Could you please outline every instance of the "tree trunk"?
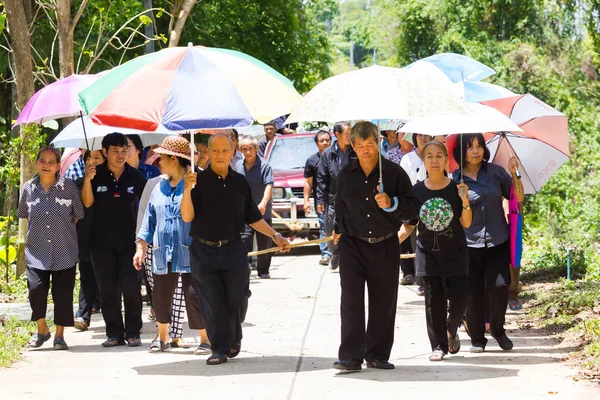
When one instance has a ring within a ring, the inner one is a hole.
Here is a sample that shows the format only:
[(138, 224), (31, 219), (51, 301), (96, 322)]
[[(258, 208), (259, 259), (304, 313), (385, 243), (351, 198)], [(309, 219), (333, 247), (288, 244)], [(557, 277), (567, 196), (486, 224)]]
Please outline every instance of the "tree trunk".
[(177, 47), (180, 39), (182, 30), (187, 19), (193, 7), (199, 0), (185, 0), (180, 13), (179, 14), (174, 28), (170, 33), (169, 47)]
[(74, 55), (73, 40), (73, 36), (74, 32), (72, 28), (71, 13), (70, 9), (71, 5), (71, 0), (57, 0), (56, 6), (57, 24), (59, 47), (59, 57), (60, 77), (64, 78), (73, 74)]
[[(23, 109), (27, 102), (34, 94), (34, 87), (33, 64), (31, 52), (31, 45), (25, 10), (23, 4), (22, 0), (6, 0), (4, 4), (7, 12), (7, 19), (9, 30), (15, 68), (15, 78), (17, 89), (17, 106), (19, 110)], [(19, 276), (25, 271), (24, 250), (23, 252), (27, 227), (27, 221), (22, 218), (19, 222), (19, 256), (17, 264), (17, 275)], [(33, 175), (34, 169), (34, 164), (27, 155), (22, 153), (20, 159), (20, 179), (21, 185)], [(21, 135), (24, 141), (27, 141), (26, 132), (21, 126)]]
[[(154, 16), (152, 11), (149, 11), (147, 15), (152, 21), (152, 23), (145, 27), (145, 36), (150, 38), (154, 37)], [(147, 54), (155, 52), (154, 40), (148, 40), (145, 46), (145, 53)], [(153, 8), (152, 0), (143, 0), (143, 5), (146, 10), (149, 10)]]

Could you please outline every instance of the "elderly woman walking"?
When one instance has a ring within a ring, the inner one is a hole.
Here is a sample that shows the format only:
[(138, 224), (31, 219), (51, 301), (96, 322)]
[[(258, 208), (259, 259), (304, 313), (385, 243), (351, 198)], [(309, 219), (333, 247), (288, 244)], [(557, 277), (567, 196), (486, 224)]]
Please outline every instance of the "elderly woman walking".
[(448, 352), (455, 354), (461, 349), (457, 331), (465, 312), (468, 276), (468, 250), (464, 229), (471, 225), (472, 214), (467, 193), (468, 187), (464, 184), (457, 184), (445, 175), (444, 171), (448, 161), (448, 155), (445, 145), (436, 141), (431, 141), (422, 148), (423, 159), (427, 174), (427, 178), (413, 187), (413, 192), (422, 205), (417, 219), (403, 224), (400, 236), (401, 241), (408, 238), (418, 221), (418, 231), (416, 251), (416, 273), (422, 281), (424, 286), (427, 330), (432, 350), (429, 361), (441, 361)]
[(26, 345), (31, 348), (37, 348), (52, 337), (46, 322), (47, 299), (50, 288), (50, 280), (52, 280), (52, 296), (54, 303), (54, 320), (56, 327), (53, 346), (56, 351), (69, 349), (64, 339), (64, 326), (74, 326), (73, 309), (73, 294), (76, 272), (75, 268), (78, 257), (78, 240), (76, 226), (76, 221), (85, 215), (79, 191), (73, 181), (59, 176), (61, 156), (59, 151), (52, 147), (43, 147), (38, 153), (36, 159), (37, 174), (23, 185), (18, 211), (18, 217), (28, 219), (27, 239), (25, 249), (30, 304), (32, 309), (31, 320), (37, 322), (37, 333), (32, 336)]
[(141, 229), (138, 233), (137, 249), (134, 258), (134, 264), (138, 270), (142, 267), (148, 243), (153, 243), (152, 272), (154, 284), (153, 295), (153, 306), (158, 324), (158, 337), (150, 346), (149, 352), (162, 352), (170, 348), (169, 333), (173, 295), (181, 276), (190, 329), (198, 330), (201, 342), (195, 354), (210, 354), (210, 347), (201, 313), (198, 295), (190, 271), (189, 245), (191, 244), (190, 230), (191, 224), (182, 220), (180, 207), (184, 185), (183, 178), (191, 164), (191, 153), (189, 141), (181, 137), (174, 136), (166, 138), (154, 152), (160, 154), (161, 171), (169, 177), (158, 183), (152, 192), (144, 217)]
[(508, 291), (511, 281), (509, 269), (510, 255), (509, 231), (503, 207), (503, 199), (509, 199), (512, 185), (518, 202), (524, 200), (524, 192), (522, 183), (517, 172), (519, 164), (514, 156), (508, 162), (509, 175), (503, 167), (489, 162), (490, 154), (482, 134), (468, 134), (460, 136), (461, 145), (457, 145), (454, 150), (454, 159), (462, 161), (460, 167), (453, 175), (454, 180), (458, 180), (462, 174), (469, 189), (468, 196), (473, 215), (471, 226), (465, 229), (469, 253), (469, 284), (466, 313), (467, 330), (471, 338), (471, 353), (482, 353), (488, 343), (485, 337), (485, 297), (489, 298), (490, 326), (491, 335), (503, 350), (512, 350), (513, 344), (506, 334), (504, 327), (506, 310), (508, 303)]

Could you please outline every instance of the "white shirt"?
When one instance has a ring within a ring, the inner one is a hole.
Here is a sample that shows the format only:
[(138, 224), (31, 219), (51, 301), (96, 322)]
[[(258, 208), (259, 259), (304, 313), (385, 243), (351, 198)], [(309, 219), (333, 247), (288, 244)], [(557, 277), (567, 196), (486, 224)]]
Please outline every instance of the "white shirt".
[(421, 158), (417, 155), (416, 151), (411, 151), (411, 152), (403, 156), (400, 165), (405, 171), (408, 175), (410, 179), (413, 186), (418, 182), (422, 181), (426, 179), (426, 170), (423, 162)]

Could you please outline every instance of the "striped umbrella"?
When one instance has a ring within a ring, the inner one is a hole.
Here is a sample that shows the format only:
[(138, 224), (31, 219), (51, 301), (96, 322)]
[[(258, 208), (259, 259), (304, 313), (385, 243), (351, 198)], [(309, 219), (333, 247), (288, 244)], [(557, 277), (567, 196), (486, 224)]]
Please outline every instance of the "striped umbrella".
[(248, 126), (255, 120), (262, 123), (288, 113), (301, 100), (301, 96), (294, 88), (292, 82), (259, 60), (238, 51), (190, 45), (186, 47), (170, 48), (136, 58), (112, 70), (97, 82), (81, 92), (79, 98), (85, 112), (98, 124), (152, 131), (156, 130), (161, 124), (169, 130), (209, 129)]

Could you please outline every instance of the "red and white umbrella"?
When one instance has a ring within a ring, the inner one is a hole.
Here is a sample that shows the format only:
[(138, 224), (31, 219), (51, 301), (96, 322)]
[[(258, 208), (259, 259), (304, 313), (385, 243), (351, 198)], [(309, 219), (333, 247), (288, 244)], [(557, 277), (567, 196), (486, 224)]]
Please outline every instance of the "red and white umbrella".
[(491, 154), (490, 161), (507, 168), (509, 157), (517, 156), (521, 165), (522, 179), (526, 194), (537, 193), (543, 185), (569, 158), (568, 117), (530, 94), (516, 96), (482, 102), (482, 104), (492, 107), (502, 112), (521, 128), (524, 132), (504, 132), (487, 136), (487, 145)]

